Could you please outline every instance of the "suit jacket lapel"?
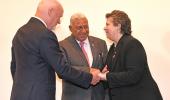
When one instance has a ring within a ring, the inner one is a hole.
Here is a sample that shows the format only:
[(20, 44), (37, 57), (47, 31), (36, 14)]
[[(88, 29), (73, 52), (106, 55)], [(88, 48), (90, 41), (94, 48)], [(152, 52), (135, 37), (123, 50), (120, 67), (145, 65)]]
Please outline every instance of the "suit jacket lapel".
[(79, 54), (82, 61), (86, 61), (85, 62), (88, 67), (88, 63), (87, 60), (84, 59), (86, 59), (79, 45), (73, 36), (71, 35), (69, 40), (73, 47), (76, 48), (78, 54)]
[(122, 48), (124, 40), (124, 37), (126, 36), (122, 36), (117, 45), (115, 48), (114, 52), (112, 54), (112, 60), (113, 58), (112, 62), (113, 60), (111, 71), (114, 71), (117, 66), (116, 67), (116, 62), (117, 62), (119, 58), (120, 60), (120, 55)]
[(96, 67), (94, 66), (99, 67), (95, 65), (98, 65), (95, 63), (97, 63), (99, 59), (98, 60), (99, 56), (98, 58), (99, 54), (98, 50), (97, 45), (93, 39), (89, 36), (89, 39), (88, 37), (90, 45), (93, 58), (92, 66), (94, 67)]
[(116, 63), (119, 57), (119, 50), (117, 50), (116, 47), (113, 53), (112, 58), (113, 63), (112, 66), (111, 71), (114, 71), (116, 67)]

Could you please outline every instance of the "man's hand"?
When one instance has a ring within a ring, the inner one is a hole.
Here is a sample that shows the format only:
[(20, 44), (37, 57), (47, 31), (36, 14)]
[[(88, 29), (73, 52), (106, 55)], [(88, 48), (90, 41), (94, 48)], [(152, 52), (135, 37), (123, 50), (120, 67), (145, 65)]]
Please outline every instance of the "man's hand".
[(96, 85), (100, 80), (100, 79), (99, 75), (100, 71), (99, 69), (91, 68), (90, 69), (90, 73), (91, 73), (93, 77), (91, 83), (92, 85)]

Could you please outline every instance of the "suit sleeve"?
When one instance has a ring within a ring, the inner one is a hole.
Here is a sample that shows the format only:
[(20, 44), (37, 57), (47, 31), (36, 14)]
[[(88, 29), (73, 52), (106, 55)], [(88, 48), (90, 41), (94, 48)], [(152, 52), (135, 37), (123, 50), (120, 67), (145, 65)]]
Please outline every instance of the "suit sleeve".
[(80, 71), (79, 71), (71, 67), (70, 66), (67, 62), (67, 61), (64, 56), (63, 52), (60, 50), (59, 45), (57, 39), (53, 33), (52, 32), (47, 34), (49, 34), (49, 35), (44, 37), (41, 42), (40, 51), (41, 54), (45, 60), (49, 65), (53, 67), (53, 68), (60, 77), (67, 80), (84, 87), (86, 88), (89, 87), (90, 84), (92, 79), (92, 75), (86, 72)]
[[(131, 41), (127, 46), (127, 47), (124, 51), (124, 57), (123, 55), (124, 62), (121, 63), (124, 63), (124, 70), (117, 72), (111, 72), (106, 75), (109, 85), (110, 88), (118, 87), (122, 86), (131, 85), (136, 83), (141, 80), (144, 70), (144, 68), (148, 65), (144, 65), (146, 60), (146, 55), (143, 47), (140, 42), (139, 42), (135, 40), (136, 41)], [(122, 67), (120, 66), (115, 66), (118, 67)]]
[[(69, 65), (71, 65), (71, 68), (72, 67), (76, 69), (76, 70), (85, 71), (83, 72), (88, 72), (89, 74), (90, 70), (89, 67), (84, 67), (76, 66), (72, 65), (71, 64), (68, 58), (68, 55), (64, 47), (60, 46), (60, 50), (61, 50), (64, 56), (64, 57)], [(63, 78), (58, 74), (57, 74), (59, 78)]]
[(14, 77), (16, 69), (16, 64), (14, 52), (14, 48), (12, 46), (11, 51), (11, 53), (12, 57), (10, 69), (11, 69), (12, 78), (14, 79)]

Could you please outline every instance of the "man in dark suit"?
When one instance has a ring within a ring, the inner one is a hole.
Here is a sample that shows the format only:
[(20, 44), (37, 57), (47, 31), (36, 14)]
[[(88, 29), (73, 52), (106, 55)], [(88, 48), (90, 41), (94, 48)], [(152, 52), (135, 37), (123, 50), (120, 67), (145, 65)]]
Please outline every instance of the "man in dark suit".
[[(107, 47), (105, 41), (95, 37), (91, 36), (89, 36), (89, 30), (88, 21), (84, 14), (79, 13), (75, 13), (75, 14), (71, 16), (69, 28), (72, 33), (71, 34), (71, 35), (62, 41), (60, 42), (60, 46), (63, 47), (64, 51), (65, 51), (65, 55), (67, 55), (68, 62), (73, 66), (70, 66), (80, 70), (88, 72), (89, 72), (94, 69), (103, 69), (104, 65), (104, 60), (107, 53)], [(105, 96), (105, 91), (102, 82), (101, 82), (96, 85), (92, 85), (88, 88), (84, 88), (81, 86), (73, 83), (64, 79), (63, 81), (62, 79), (62, 87), (63, 85), (62, 92), (62, 100), (104, 100)], [(84, 48), (87, 55), (83, 53), (84, 52), (81, 46), (81, 43), (84, 42)]]
[(12, 54), (11, 71), (13, 79), (13, 84), (11, 96), (11, 100), (55, 100), (55, 92), (56, 86), (55, 81), (56, 77), (55, 76), (55, 72), (57, 73), (63, 78), (69, 81), (79, 85), (85, 88), (88, 88), (90, 84), (95, 84), (99, 81), (99, 77), (97, 75), (99, 72), (99, 70), (92, 70), (91, 74), (87, 72), (79, 71), (71, 67), (68, 66), (70, 66), (66, 60), (66, 58), (60, 49), (59, 46), (57, 38), (53, 32), (51, 31), (53, 27), (54, 27), (58, 24), (60, 24), (60, 17), (62, 17), (63, 13), (63, 8), (59, 2), (55, 0), (42, 0), (39, 5), (36, 12), (35, 17), (32, 17), (28, 22), (28, 23), (23, 26), (19, 29), (14, 37), (12, 44)]
[(156, 83), (152, 77), (148, 66), (146, 54), (144, 49), (141, 43), (131, 35), (131, 22), (128, 16), (125, 12), (117, 10), (115, 10), (110, 13), (106, 14), (106, 27), (104, 28), (106, 32), (107, 38), (113, 41), (114, 42), (109, 50), (108, 55), (106, 60), (106, 64), (108, 67), (109, 72), (104, 68), (103, 72), (105, 72), (104, 74), (100, 74), (102, 80), (106, 80), (108, 83), (109, 90), (111, 100), (162, 100), (162, 96), (161, 95), (158, 87)]

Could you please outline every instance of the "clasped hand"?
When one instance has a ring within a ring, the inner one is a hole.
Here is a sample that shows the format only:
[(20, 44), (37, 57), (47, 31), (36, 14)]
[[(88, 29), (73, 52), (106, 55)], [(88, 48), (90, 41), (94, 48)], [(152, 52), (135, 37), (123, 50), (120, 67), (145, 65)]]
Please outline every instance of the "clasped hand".
[(100, 83), (100, 80), (105, 80), (106, 82), (107, 78), (106, 80), (106, 75), (109, 71), (107, 69), (107, 64), (100, 73), (100, 70), (95, 68), (90, 68), (90, 73), (91, 73), (93, 77), (91, 83), (92, 85), (96, 85), (99, 81)]

